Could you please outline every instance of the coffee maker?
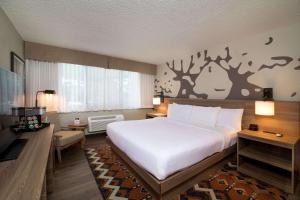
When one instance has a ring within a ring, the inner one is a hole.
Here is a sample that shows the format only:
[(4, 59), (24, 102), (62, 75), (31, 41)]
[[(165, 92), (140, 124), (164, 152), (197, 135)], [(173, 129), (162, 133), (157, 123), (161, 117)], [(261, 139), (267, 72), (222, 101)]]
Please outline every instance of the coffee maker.
[(13, 130), (16, 132), (21, 132), (36, 131), (45, 127), (49, 126), (49, 122), (48, 122), (44, 120), (46, 112), (46, 107), (15, 107), (13, 108), (12, 109), (12, 115), (14, 116), (18, 116), (19, 120), (17, 124), (13, 126)]

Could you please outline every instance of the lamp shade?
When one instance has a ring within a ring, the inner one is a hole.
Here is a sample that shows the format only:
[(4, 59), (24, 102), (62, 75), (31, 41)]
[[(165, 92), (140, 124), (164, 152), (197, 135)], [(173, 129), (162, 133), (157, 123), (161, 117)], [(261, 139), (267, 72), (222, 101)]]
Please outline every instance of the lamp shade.
[(153, 100), (153, 105), (160, 105), (161, 102), (160, 97), (154, 97)]
[(255, 114), (258, 115), (273, 116), (274, 114), (274, 101), (255, 101)]

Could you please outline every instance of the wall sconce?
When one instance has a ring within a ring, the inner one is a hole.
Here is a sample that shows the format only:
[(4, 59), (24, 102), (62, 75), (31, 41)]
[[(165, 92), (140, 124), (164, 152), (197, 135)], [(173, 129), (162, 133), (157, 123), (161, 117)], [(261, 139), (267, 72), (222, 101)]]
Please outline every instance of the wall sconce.
[(56, 94), (55, 91), (56, 90), (44, 90), (42, 91), (37, 91), (36, 94), (35, 107), (38, 107), (38, 99), (37, 98), (39, 93), (50, 94), (51, 95)]
[(274, 101), (255, 101), (255, 114), (258, 115), (270, 116), (274, 116), (275, 112), (274, 105)]
[[(271, 88), (264, 88), (263, 91), (263, 101), (255, 101), (255, 114), (257, 115), (270, 116), (274, 116), (275, 114), (275, 104), (273, 100), (273, 89)], [(269, 131), (262, 131), (264, 132), (274, 134), (278, 137), (282, 137), (283, 136), (281, 133), (277, 133)]]
[(153, 97), (153, 105), (155, 106), (156, 105), (160, 105), (161, 101), (160, 97)]
[(255, 114), (258, 115), (270, 116), (274, 116), (275, 113), (274, 108), (273, 93), (273, 89), (271, 88), (264, 88), (263, 91), (263, 101), (255, 101)]
[(154, 108), (153, 108), (155, 111), (155, 106), (159, 106), (160, 104), (164, 102), (164, 94), (162, 90), (159, 94), (159, 95), (154, 96), (153, 98), (153, 102)]

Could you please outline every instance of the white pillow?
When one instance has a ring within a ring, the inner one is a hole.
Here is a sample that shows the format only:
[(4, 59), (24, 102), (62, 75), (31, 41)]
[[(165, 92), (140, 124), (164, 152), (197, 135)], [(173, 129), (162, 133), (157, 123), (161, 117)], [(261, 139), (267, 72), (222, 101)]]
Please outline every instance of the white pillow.
[(221, 108), (222, 107), (210, 107), (196, 106), (192, 106), (192, 109), (190, 119), (190, 123), (194, 125), (206, 125), (211, 127), (215, 127), (218, 115)]
[(237, 131), (240, 131), (241, 129), (242, 118), (244, 109), (229, 109), (221, 108), (221, 109), (217, 118), (216, 126), (218, 126), (232, 128)]
[(188, 122), (189, 121), (192, 107), (191, 105), (185, 105), (177, 104), (173, 103), (168, 105), (168, 110), (167, 117), (171, 119), (180, 121), (184, 122)]

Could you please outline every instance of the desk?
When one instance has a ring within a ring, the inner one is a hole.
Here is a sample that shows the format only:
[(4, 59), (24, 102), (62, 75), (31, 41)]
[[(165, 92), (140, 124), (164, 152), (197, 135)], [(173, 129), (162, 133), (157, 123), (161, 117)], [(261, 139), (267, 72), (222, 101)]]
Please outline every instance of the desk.
[(54, 125), (50, 125), (49, 127), (43, 129), (36, 132), (30, 132), (22, 134), (21, 138), (28, 139), (26, 144), (18, 158), (19, 159), (2, 162), (0, 162), (0, 199), (13, 200), (35, 200), (46, 199), (46, 174), (48, 174), (47, 178), (47, 182), (51, 181), (53, 170), (54, 161), (53, 158), (53, 141), (52, 143)]

